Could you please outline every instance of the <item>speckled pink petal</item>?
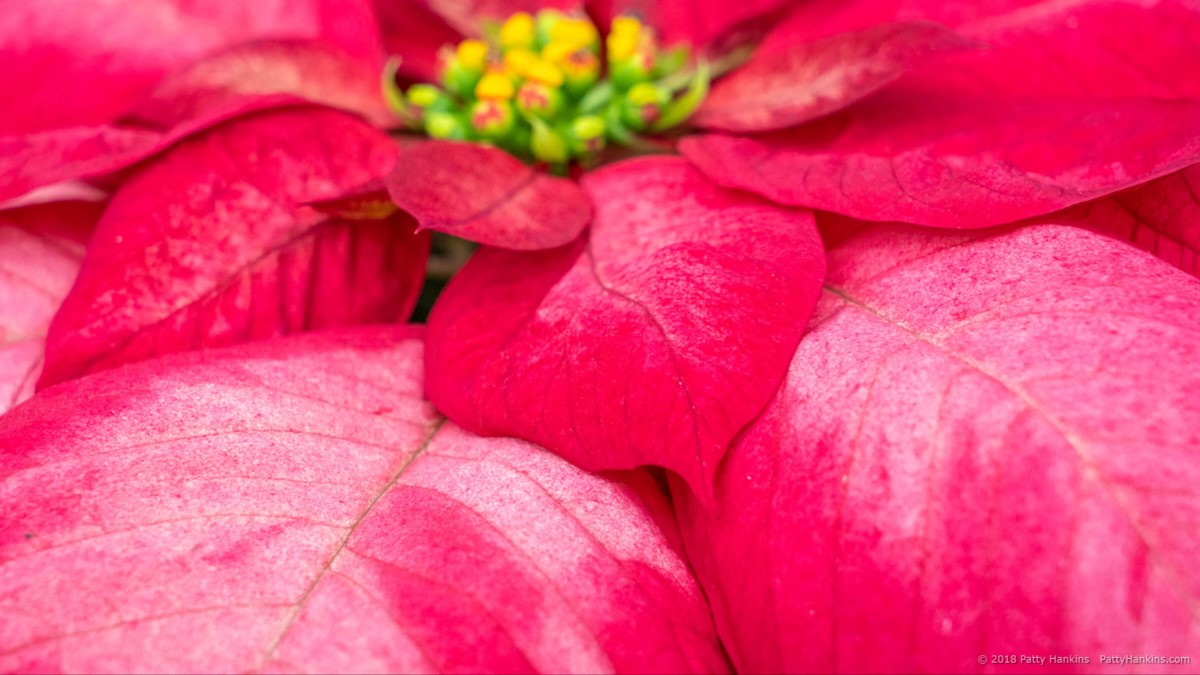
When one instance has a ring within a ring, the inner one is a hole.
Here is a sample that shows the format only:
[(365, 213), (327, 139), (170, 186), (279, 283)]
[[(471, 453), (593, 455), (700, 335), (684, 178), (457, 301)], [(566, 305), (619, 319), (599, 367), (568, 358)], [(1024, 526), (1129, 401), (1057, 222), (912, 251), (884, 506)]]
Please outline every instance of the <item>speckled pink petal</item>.
[(164, 136), (151, 130), (105, 126), (68, 128), (27, 134), (0, 136), (0, 203), (18, 197), (40, 187), (72, 179), (92, 177), (116, 171), (145, 157), (159, 148)]
[(169, 357), (84, 378), (40, 393), (0, 420), (0, 665), (3, 672), (661, 672), (727, 672), (710, 615), (691, 573), (652, 515), (667, 508), (663, 497), (583, 472), (541, 448), (513, 439), (482, 439), (443, 421), (421, 397), (421, 344), (407, 328), (381, 327), (325, 332)]
[(386, 174), (396, 159), (396, 148), (387, 136), (351, 115), (321, 108), (300, 107), (243, 117), (186, 140), (142, 168), (115, 195), (96, 232), (79, 277), (48, 334), (46, 366), (40, 386), (157, 355), (207, 346), (223, 345), (318, 328), (350, 324), (404, 321), (413, 306), (422, 281), (428, 241), (403, 214), (380, 220), (345, 220), (324, 215), (303, 203), (333, 197)]
[[(728, 41), (739, 43), (746, 37), (758, 37), (763, 27), (788, 7), (788, 0), (707, 0), (700, 2), (689, 0), (592, 0), (588, 6), (606, 28), (611, 18), (623, 14), (636, 16), (655, 29), (664, 45), (687, 43), (698, 52), (704, 51), (714, 43), (719, 45)], [(744, 31), (747, 35), (738, 35)]]
[(268, 38), (313, 38), (338, 46), (364, 62), (382, 63), (382, 50), (369, 0), (267, 0), (245, 3), (222, 0), (133, 0), (114, 2), (106, 0), (39, 0), (9, 3), (0, 14), (0, 91), (5, 91), (5, 104), (0, 111), (0, 133), (30, 132), (58, 127), (95, 125), (110, 122), (149, 92), (162, 76), (208, 54), (237, 43)]
[(36, 189), (66, 181), (107, 177), (160, 153), (182, 140), (223, 122), (258, 111), (307, 105), (306, 101), (291, 93), (274, 93), (251, 96), (222, 96), (206, 98), (200, 106), (191, 109), (195, 114), (164, 133), (134, 125), (77, 127), (0, 137), (0, 208)]
[[(1101, 655), (1188, 656), (1200, 650), (1200, 579), (1194, 573), (1200, 527), (1200, 374), (1200, 282), (1133, 247), (1078, 229), (1050, 224), (976, 234), (887, 226), (863, 229), (830, 250), (826, 291), (792, 362), (786, 384), (729, 453), (717, 480), (717, 512), (704, 510), (681, 486), (681, 519), (687, 550), (715, 611), (724, 642), (739, 672), (1094, 672), (1117, 668), (1099, 661)], [(1004, 662), (1008, 656), (1087, 657), (1088, 662)], [(1121, 671), (1160, 672), (1173, 666), (1125, 663)]]
[(431, 141), (410, 146), (404, 150), (386, 182), (389, 191), (396, 204), (415, 218), (422, 230), (435, 230), (487, 245), (520, 250), (546, 249), (565, 245), (578, 237), (591, 218), (592, 206), (587, 196), (573, 180), (551, 177), (543, 171), (525, 165), (502, 150), (478, 144), (443, 141)]
[(41, 204), (17, 209), (0, 211), (0, 351), (0, 414), (30, 396), (41, 369), (45, 334), (55, 313), (76, 277), (88, 238), (103, 208), (103, 203), (78, 201)]
[(1059, 0), (974, 0), (970, 2), (945, 2), (941, 0), (808, 0), (796, 3), (776, 25), (776, 29), (764, 41), (764, 46), (771, 47), (793, 39), (816, 39), (859, 30), (882, 23), (895, 22), (932, 21), (961, 31), (970, 26), (1002, 16), (1026, 11), (1037, 12), (1042, 8), (1057, 9), (1072, 5), (1094, 4), (1100, 0), (1063, 1)]
[(744, 138), (714, 135), (684, 139), (680, 146), (685, 156), (717, 183), (754, 192), (780, 203), (830, 211), (865, 220), (906, 222), (940, 227), (965, 228), (989, 226), (1040, 215), (1137, 185), (1200, 161), (1200, 101), (1128, 100), (1031, 100), (1023, 101), (943, 96), (895, 85), (839, 114), (798, 129)]
[(456, 29), (418, 0), (373, 0), (384, 44), (389, 54), (400, 57), (399, 74), (408, 80), (423, 82), (436, 82), (439, 78), (438, 52), (442, 47), (455, 45), (464, 38)]
[(500, 23), (516, 12), (534, 13), (542, 9), (555, 9), (566, 12), (572, 12), (580, 10), (583, 4), (582, 0), (401, 0), (401, 2), (417, 2), (427, 7), (464, 35), (471, 36), (483, 36), (486, 22)]
[(715, 83), (710, 94), (690, 122), (702, 128), (738, 132), (757, 132), (781, 129), (797, 125), (838, 110), (876, 91), (913, 67), (947, 53), (976, 48), (979, 44), (966, 39), (940, 25), (926, 22), (882, 24), (813, 41), (773, 34), (776, 47), (765, 46), (754, 53), (749, 62)]
[(1200, 6), (1188, 0), (1151, 0), (1147, 2), (1128, 2), (1120, 0), (1091, 0), (1086, 2), (1046, 3), (963, 25), (958, 30), (964, 35), (987, 44), (989, 49), (952, 55), (943, 62), (929, 64), (909, 77), (930, 91), (953, 91), (986, 96), (1112, 98), (1200, 99), (1200, 79), (1191, 65), (1200, 62)]
[(360, 114), (378, 126), (390, 126), (395, 120), (382, 100), (379, 64), (356, 59), (337, 47), (315, 40), (274, 40), (242, 44), (219, 52), (167, 76), (125, 119), (166, 129), (202, 117), (218, 107), (230, 105), (232, 100), (276, 94), (291, 94), (303, 99)]
[(1124, 240), (1195, 276), (1200, 276), (1200, 164), (1101, 199), (1085, 203), (1045, 217), (1056, 222), (1072, 224)]
[(716, 188), (679, 158), (648, 158), (612, 165), (585, 176), (584, 187), (597, 209), (590, 233), (566, 247), (530, 253), (483, 248), (452, 281), (430, 315), (427, 394), (455, 422), (484, 435), (511, 435), (531, 440), (590, 470), (608, 470), (656, 464), (684, 476), (699, 495), (709, 494), (711, 477), (733, 436), (761, 410), (780, 380), (812, 308), (823, 273), (823, 253), (809, 212), (781, 208), (750, 196)]

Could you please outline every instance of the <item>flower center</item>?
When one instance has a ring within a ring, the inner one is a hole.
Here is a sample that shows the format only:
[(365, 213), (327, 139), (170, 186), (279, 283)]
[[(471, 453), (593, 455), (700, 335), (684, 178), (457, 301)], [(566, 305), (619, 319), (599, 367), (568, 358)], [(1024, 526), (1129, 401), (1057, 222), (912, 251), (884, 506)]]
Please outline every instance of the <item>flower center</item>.
[(703, 101), (708, 91), (710, 72), (704, 60), (694, 63), (687, 45), (662, 50), (652, 30), (633, 17), (623, 16), (614, 20), (606, 40), (603, 68), (599, 30), (588, 20), (547, 9), (534, 14), (517, 13), (501, 24), (487, 27), (485, 40), (469, 39), (440, 51), (440, 83), (418, 84), (401, 93), (394, 80), (395, 63), (384, 76), (386, 98), (407, 126), (435, 138), (474, 141), (495, 145), (527, 161), (539, 161), (561, 170), (572, 162), (591, 164), (608, 144), (629, 145), (638, 142), (638, 134), (664, 132), (685, 122)]

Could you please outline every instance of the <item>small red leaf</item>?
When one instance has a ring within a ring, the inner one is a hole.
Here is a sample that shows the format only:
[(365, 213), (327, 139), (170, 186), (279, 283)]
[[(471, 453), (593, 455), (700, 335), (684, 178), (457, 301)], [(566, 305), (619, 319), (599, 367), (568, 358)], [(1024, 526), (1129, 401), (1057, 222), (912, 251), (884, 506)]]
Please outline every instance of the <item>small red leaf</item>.
[(782, 46), (761, 48), (747, 64), (716, 83), (710, 95), (692, 120), (696, 126), (727, 131), (750, 132), (774, 130), (793, 126), (836, 111), (876, 91), (908, 70), (936, 55), (973, 48), (976, 44), (937, 24), (914, 22), (879, 25), (814, 41), (773, 36)]
[(103, 204), (84, 202), (65, 202), (44, 204), (0, 212), (0, 314), (0, 415), (30, 395), (41, 369), (45, 335), (52, 318), (76, 277), (88, 237), (100, 215)]
[(102, 219), (77, 282), (50, 329), (42, 387), (94, 371), (169, 352), (240, 342), (320, 327), (404, 320), (411, 310), (423, 278), (427, 237), (413, 235), (413, 223), (401, 215), (385, 220), (351, 222), (319, 214), (304, 202), (333, 197), (388, 172), (397, 150), (388, 137), (350, 115), (319, 108), (296, 108), (245, 117), (184, 141), (148, 165), (122, 186)]
[(111, 2), (107, 0), (41, 0), (7, 4), (0, 16), (0, 90), (7, 93), (0, 117), (0, 133), (28, 132), (59, 127), (103, 124), (115, 119), (151, 90), (160, 77), (205, 55), (236, 43), (265, 38), (316, 38), (342, 48), (365, 62), (381, 64), (382, 52), (368, 0), (304, 0), (231, 3), (226, 0), (139, 0), (135, 2)]
[(999, 224), (1046, 213), (1130, 187), (1200, 161), (1200, 102), (1135, 99), (1123, 101), (1015, 101), (945, 98), (893, 86), (840, 114), (804, 128), (753, 138), (710, 136), (683, 139), (680, 150), (718, 184), (753, 191), (780, 203), (825, 210), (867, 220), (904, 222), (942, 227), (973, 228)]
[[(827, 289), (779, 394), (731, 451), (718, 476), (716, 517), (681, 490), (684, 539), (736, 668), (743, 672), (976, 672), (1104, 670), (1099, 654), (1189, 655), (1200, 649), (1200, 578), (1194, 574), (1200, 518), (1196, 495), (1200, 469), (1200, 282), (1126, 245), (1073, 228), (1042, 225), (975, 235), (886, 226), (865, 229), (831, 250)], [(992, 655), (1088, 656), (1088, 665), (994, 661)]]
[(435, 230), (488, 245), (520, 250), (546, 249), (561, 246), (576, 239), (591, 218), (591, 205), (587, 196), (572, 180), (553, 177), (526, 165), (501, 150), (477, 144), (440, 141), (432, 141), (405, 148), (387, 182), (388, 189), (396, 204), (414, 217), (422, 230)]
[(0, 670), (7, 672), (690, 672), (726, 672), (706, 605), (685, 564), (651, 517), (666, 506), (652, 495), (582, 471), (538, 447), (512, 439), (484, 440), (438, 419), (421, 397), (421, 350), (408, 329), (376, 328), (314, 334), (174, 356), (92, 376), (47, 390), (0, 421)]
[(561, 249), (529, 253), (482, 248), (451, 283), (430, 315), (428, 396), (453, 421), (486, 435), (513, 435), (532, 440), (591, 470), (618, 470), (649, 464), (666, 467), (684, 476), (699, 495), (708, 494), (711, 476), (731, 439), (761, 409), (780, 380), (812, 306), (823, 272), (823, 255), (810, 213), (780, 208), (752, 197), (716, 188), (678, 158), (654, 158), (613, 165), (588, 175), (583, 184), (598, 209), (589, 237)]
[(242, 44), (215, 54), (170, 75), (161, 82), (147, 99), (138, 104), (128, 118), (167, 129), (203, 116), (211, 110), (230, 104), (230, 100), (274, 94), (291, 94), (312, 102), (325, 104), (361, 114), (377, 126), (388, 126), (395, 120), (382, 101), (378, 65), (355, 59), (336, 47), (314, 40), (276, 40)]

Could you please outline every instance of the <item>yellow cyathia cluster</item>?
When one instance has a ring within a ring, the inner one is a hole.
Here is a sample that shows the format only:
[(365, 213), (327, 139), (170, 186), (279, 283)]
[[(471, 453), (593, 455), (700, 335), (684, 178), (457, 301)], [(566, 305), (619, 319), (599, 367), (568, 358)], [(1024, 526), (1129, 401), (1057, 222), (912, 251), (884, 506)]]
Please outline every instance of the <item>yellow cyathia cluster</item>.
[(601, 34), (587, 18), (549, 9), (534, 14), (518, 13), (485, 31), (486, 39), (469, 39), (441, 51), (440, 86), (418, 84), (401, 93), (395, 86), (394, 70), (384, 79), (389, 101), (410, 127), (438, 138), (481, 141), (501, 147), (520, 157), (562, 166), (573, 160), (589, 161), (609, 143), (630, 143), (638, 132), (661, 131), (681, 123), (699, 106), (708, 90), (708, 71), (702, 62), (693, 68), (687, 46), (661, 52), (653, 31), (632, 16), (615, 18), (601, 54)]

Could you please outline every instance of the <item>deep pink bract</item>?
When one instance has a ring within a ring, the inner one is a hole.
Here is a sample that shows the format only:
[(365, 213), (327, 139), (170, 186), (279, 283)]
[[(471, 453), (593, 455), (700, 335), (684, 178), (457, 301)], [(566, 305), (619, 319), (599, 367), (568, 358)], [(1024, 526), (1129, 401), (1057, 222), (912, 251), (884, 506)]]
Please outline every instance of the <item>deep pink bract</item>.
[(381, 221), (346, 221), (320, 213), (304, 203), (339, 195), (373, 179), (381, 178), (395, 162), (396, 149), (387, 136), (347, 114), (303, 107), (250, 115), (181, 143), (122, 186), (101, 220), (77, 283), (59, 311), (47, 337), (47, 358), (42, 387), (90, 372), (167, 353), (240, 342), (330, 326), (405, 320), (417, 299), (428, 243), (401, 214)]
[(716, 187), (677, 157), (632, 160), (589, 174), (582, 184), (597, 208), (589, 233), (571, 245), (543, 252), (518, 253), (485, 247), (450, 284), (430, 318), (427, 395), (450, 419), (478, 433), (516, 436), (532, 440), (591, 470), (617, 470), (657, 464), (683, 475), (698, 494), (708, 495), (712, 475), (733, 436), (759, 411), (779, 383), (812, 308), (824, 273), (824, 259), (811, 215)]

